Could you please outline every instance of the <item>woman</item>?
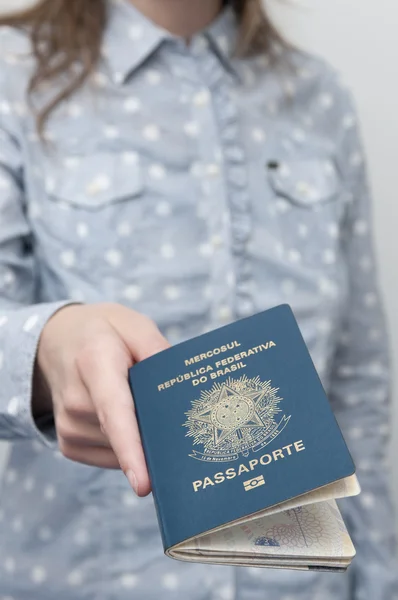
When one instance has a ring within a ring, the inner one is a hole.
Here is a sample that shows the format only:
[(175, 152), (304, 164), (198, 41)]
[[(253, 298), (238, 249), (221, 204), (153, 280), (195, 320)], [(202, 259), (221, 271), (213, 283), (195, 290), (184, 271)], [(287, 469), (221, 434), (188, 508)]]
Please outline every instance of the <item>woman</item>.
[[(2, 489), (0, 594), (9, 600), (168, 598), (210, 599), (391, 600), (393, 591), (391, 511), (384, 468), (389, 416), (386, 341), (374, 272), (368, 190), (354, 107), (336, 75), (321, 61), (288, 48), (278, 36), (256, 0), (237, 0), (222, 8), (220, 0), (121, 0), (46, 0), (25, 15), (10, 18), (1, 35), (0, 168), (1, 357), (0, 436), (14, 442)], [(357, 464), (364, 493), (342, 507), (359, 554), (347, 576), (202, 566), (174, 562), (163, 556), (150, 492), (150, 487), (126, 378), (128, 366), (174, 343), (285, 301), (292, 305)]]

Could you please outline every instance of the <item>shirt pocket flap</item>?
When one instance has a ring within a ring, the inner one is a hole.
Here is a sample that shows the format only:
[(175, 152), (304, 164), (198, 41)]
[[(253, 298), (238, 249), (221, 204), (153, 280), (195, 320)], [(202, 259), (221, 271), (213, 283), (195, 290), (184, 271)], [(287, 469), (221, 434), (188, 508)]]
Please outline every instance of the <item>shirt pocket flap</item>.
[(57, 167), (51, 166), (52, 175), (47, 184), (47, 192), (53, 199), (87, 209), (96, 209), (113, 203), (122, 201), (139, 195), (143, 189), (143, 179), (138, 157), (133, 153), (96, 153), (89, 156), (80, 157), (76, 156), (65, 158), (64, 167)]
[(287, 160), (280, 163), (272, 162), (268, 164), (268, 170), (270, 183), (277, 194), (297, 205), (304, 207), (314, 207), (322, 203), (330, 202), (338, 198), (341, 188), (341, 183), (338, 171), (333, 161), (329, 159), (310, 158), (312, 159), (305, 159)]

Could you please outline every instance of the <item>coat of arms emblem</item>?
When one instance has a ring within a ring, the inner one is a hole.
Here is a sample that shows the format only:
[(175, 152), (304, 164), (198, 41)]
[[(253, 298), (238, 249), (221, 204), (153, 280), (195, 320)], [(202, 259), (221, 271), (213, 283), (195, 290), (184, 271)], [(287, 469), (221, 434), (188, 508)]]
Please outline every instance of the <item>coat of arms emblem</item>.
[(222, 383), (215, 383), (211, 389), (202, 391), (199, 399), (192, 401), (192, 408), (186, 413), (187, 419), (184, 425), (188, 430), (186, 436), (193, 438), (193, 445), (201, 449), (194, 449), (190, 457), (207, 462), (224, 462), (238, 459), (239, 455), (248, 456), (250, 451), (258, 452), (276, 438), (287, 425), (291, 417), (285, 415), (281, 416), (282, 410), (279, 405), (283, 399), (278, 396), (279, 388), (273, 387), (271, 381), (262, 382), (259, 377), (250, 379), (245, 375), (237, 379), (231, 378)]

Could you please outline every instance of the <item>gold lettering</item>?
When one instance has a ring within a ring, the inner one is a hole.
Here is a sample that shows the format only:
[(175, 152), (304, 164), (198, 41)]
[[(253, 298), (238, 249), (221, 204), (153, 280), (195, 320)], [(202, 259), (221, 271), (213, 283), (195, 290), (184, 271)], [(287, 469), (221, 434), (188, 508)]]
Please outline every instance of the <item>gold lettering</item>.
[(166, 388), (169, 388), (170, 386), (170, 382), (168, 381), (166, 382), (164, 383), (166, 384), (164, 384)]
[(288, 454), (289, 455), (293, 454), (292, 453), (290, 449), (291, 448), (293, 444), (289, 444), (288, 446), (283, 447), (283, 450), (286, 450)]
[(160, 391), (164, 389), (164, 384), (160, 384), (159, 386), (158, 384), (158, 391)]
[(279, 456), (280, 458), (284, 458), (284, 457), (283, 453), (281, 449), (279, 449), (274, 451), (273, 450), (272, 454), (275, 461), (278, 460)]
[(215, 348), (199, 355), (197, 355), (189, 359), (185, 359), (185, 365), (188, 366), (192, 365), (194, 362), (198, 362), (210, 358), (223, 352), (228, 352), (226, 351), (242, 346), (238, 341), (234, 341), (227, 344), (220, 346), (222, 347)]
[[(224, 472), (219, 472), (209, 477), (206, 477), (202, 480), (197, 480), (192, 483), (194, 491), (195, 492), (203, 490), (207, 487), (222, 483), (226, 480), (234, 479), (235, 477), (244, 475), (251, 471), (258, 472), (257, 468), (260, 464), (267, 467), (271, 462), (283, 459), (293, 454), (293, 445), (296, 452), (300, 452), (306, 449), (302, 440), (299, 440), (284, 447), (263, 455), (258, 459), (249, 460), (246, 464), (242, 463), (235, 468), (229, 468)], [(211, 375), (216, 375), (216, 373), (212, 373)]]
[(302, 440), (301, 440), (294, 443), (294, 446), (297, 452), (299, 452), (305, 450), (305, 447)]
[(277, 344), (272, 341), (270, 341), (269, 346), (269, 348), (273, 347), (277, 346), (275, 345)]
[(209, 485), (215, 485), (213, 481), (212, 481), (210, 477), (205, 477), (203, 484), (203, 489), (204, 489)]
[[(267, 454), (260, 456), (260, 462), (262, 465), (266, 465), (270, 464), (271, 461), (272, 463), (272, 456), (268, 454)], [(266, 463), (264, 460), (267, 456), (268, 460)]]

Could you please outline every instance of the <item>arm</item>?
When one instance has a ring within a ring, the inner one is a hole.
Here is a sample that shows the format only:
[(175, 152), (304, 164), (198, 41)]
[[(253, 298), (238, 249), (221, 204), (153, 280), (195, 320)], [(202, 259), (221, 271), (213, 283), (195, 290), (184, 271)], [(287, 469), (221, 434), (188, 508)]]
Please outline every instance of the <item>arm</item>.
[(342, 233), (342, 251), (345, 257), (349, 288), (339, 340), (334, 359), (331, 382), (330, 397), (336, 416), (342, 428), (357, 467), (357, 473), (363, 490), (360, 496), (341, 504), (357, 549), (357, 555), (351, 571), (354, 581), (354, 599), (393, 600), (398, 589), (396, 573), (394, 530), (395, 523), (388, 483), (387, 459), (390, 415), (388, 341), (378, 289), (372, 238), (370, 195), (359, 130), (350, 117), (356, 114), (349, 97), (344, 92), (342, 100), (345, 122), (344, 133), (341, 140), (340, 167), (345, 179), (350, 199), (348, 210)]
[[(35, 304), (35, 290), (36, 284), (34, 256), (32, 250), (31, 233), (24, 196), (23, 167), (17, 132), (17, 126), (10, 114), (0, 114), (0, 382), (0, 439), (34, 438), (38, 436), (47, 444), (54, 444), (54, 433), (52, 429), (47, 430), (50, 436), (43, 436), (32, 417), (31, 402), (36, 351), (42, 329), (50, 317), (62, 306), (69, 302), (58, 302), (43, 304)], [(37, 385), (37, 398), (38, 416), (44, 417), (49, 404), (42, 405), (40, 389)], [(44, 431), (46, 418), (38, 420)]]
[(39, 438), (47, 445), (57, 445), (64, 456), (74, 461), (103, 468), (122, 468), (137, 494), (147, 495), (151, 489), (127, 376), (129, 367), (136, 361), (141, 360), (169, 346), (151, 319), (122, 306), (110, 304), (102, 304), (83, 306), (67, 306), (70, 301), (35, 304), (35, 264), (30, 242), (31, 234), (24, 201), (21, 157), (16, 139), (5, 131), (4, 124), (0, 132), (0, 411), (0, 438), (9, 440)]

